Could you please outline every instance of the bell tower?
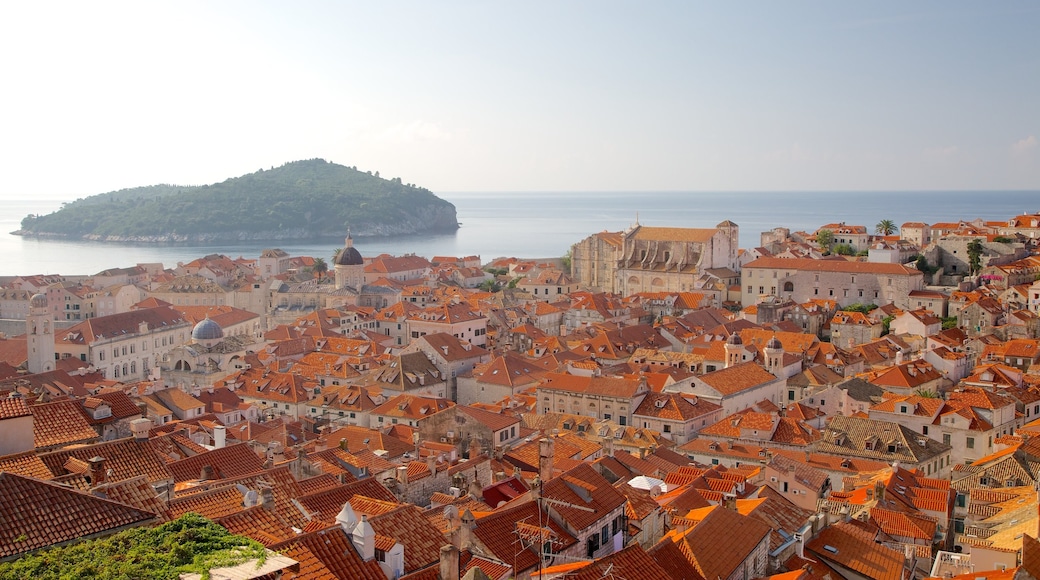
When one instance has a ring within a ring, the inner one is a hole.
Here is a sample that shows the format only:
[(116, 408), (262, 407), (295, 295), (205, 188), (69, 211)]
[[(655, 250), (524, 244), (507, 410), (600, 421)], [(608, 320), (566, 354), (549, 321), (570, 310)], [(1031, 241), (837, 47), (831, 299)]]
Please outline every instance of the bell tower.
[(53, 325), (46, 295), (40, 292), (31, 297), (29, 314), (26, 320), (27, 358), (27, 370), (33, 374), (47, 372), (55, 370), (55, 349)]

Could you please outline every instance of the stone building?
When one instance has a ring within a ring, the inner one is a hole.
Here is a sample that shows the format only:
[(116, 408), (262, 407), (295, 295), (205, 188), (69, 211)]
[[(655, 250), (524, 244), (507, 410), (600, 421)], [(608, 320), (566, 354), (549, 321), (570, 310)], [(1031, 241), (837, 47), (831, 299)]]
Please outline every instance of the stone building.
[(728, 219), (714, 228), (678, 228), (637, 226), (624, 234), (622, 253), (617, 269), (617, 290), (624, 296), (639, 292), (684, 292), (696, 289), (695, 280), (710, 269), (725, 268), (736, 270), (739, 244), (739, 227)]
[(742, 271), (742, 305), (748, 306), (756, 303), (769, 296), (778, 296), (803, 303), (813, 299), (827, 299), (836, 301), (840, 307), (856, 303), (884, 305), (893, 304), (900, 308), (910, 308), (909, 294), (924, 287), (923, 272), (898, 264), (873, 263), (834, 259), (818, 260), (799, 258), (760, 258), (745, 265)]

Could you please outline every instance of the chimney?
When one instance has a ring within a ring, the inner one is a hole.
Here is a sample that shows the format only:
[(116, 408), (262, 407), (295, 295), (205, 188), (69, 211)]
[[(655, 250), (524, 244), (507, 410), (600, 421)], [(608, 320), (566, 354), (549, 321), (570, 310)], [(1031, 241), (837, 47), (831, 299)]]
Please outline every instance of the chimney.
[(375, 535), (374, 530), (367, 520), (367, 515), (362, 515), (362, 519), (355, 527), (352, 534), (352, 542), (364, 561), (370, 561), (374, 559), (375, 553)]
[(401, 465), (403, 466), (398, 466), (396, 470), (398, 482), (403, 485), (408, 485), (408, 469), (407, 465)]
[(460, 578), (459, 561), (459, 549), (451, 544), (447, 544), (440, 548), (439, 559), (439, 574), (441, 579), (456, 579)]
[(443, 345), (442, 347), (442, 351), (445, 356), (447, 356), (449, 353), (449, 348), (447, 345)]
[(199, 478), (200, 482), (210, 481), (210, 480), (214, 479), (214, 471), (212, 466), (207, 464), (202, 467)]
[(613, 443), (614, 441), (612, 436), (609, 433), (602, 441), (602, 445), (604, 452), (605, 456), (610, 457), (614, 457), (614, 447)]
[(460, 548), (469, 550), (474, 545), (474, 531), (477, 525), (474, 516), (468, 507), (461, 516), (460, 537)]
[(543, 483), (552, 479), (553, 471), (554, 445), (554, 440), (551, 438), (542, 438), (539, 442), (539, 476)]
[(272, 488), (267, 487), (261, 488), (261, 504), (264, 509), (269, 510), (275, 510), (275, 502)]
[(135, 441), (147, 441), (149, 437), (149, 432), (153, 425), (153, 423), (150, 419), (142, 418), (135, 419), (130, 422), (130, 427)]
[(426, 457), (426, 464), (431, 473), (431, 475), (436, 476), (436, 469), (437, 461), (436, 457), (432, 454)]
[(213, 440), (214, 438), (214, 447), (218, 449), (226, 447), (226, 427), (222, 425), (214, 426)]
[(105, 459), (99, 456), (95, 456), (87, 460), (89, 465), (88, 470), (88, 475), (92, 488), (103, 484), (107, 482), (107, 475), (105, 469)]

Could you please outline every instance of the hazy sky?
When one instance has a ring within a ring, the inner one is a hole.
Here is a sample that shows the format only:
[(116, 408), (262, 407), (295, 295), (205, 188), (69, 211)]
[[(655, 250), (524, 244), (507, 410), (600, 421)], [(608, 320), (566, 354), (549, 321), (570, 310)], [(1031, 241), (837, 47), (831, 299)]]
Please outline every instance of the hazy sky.
[(76, 197), (139, 185), (210, 183), (294, 160), (317, 157), (426, 186), (436, 192), (516, 190), (701, 190), (1040, 189), (1040, 4), (1033, 2), (762, 2), (466, 1), (266, 2), (258, 1), (84, 2), (0, 2), (0, 197)]

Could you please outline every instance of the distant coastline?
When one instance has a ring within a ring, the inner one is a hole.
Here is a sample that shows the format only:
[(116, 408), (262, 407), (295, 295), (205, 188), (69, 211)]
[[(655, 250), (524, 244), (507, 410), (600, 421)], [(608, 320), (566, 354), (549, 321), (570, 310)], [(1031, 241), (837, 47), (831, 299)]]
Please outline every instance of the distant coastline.
[[(1021, 213), (1040, 209), (1040, 191), (1014, 192), (628, 192), (485, 192), (440, 193), (441, 198), (455, 205), (460, 229), (448, 232), (370, 237), (351, 231), (363, 256), (416, 254), (428, 257), (440, 255), (480, 255), (485, 262), (498, 257), (549, 257), (565, 255), (570, 246), (599, 231), (622, 231), (638, 221), (646, 226), (711, 227), (728, 218), (740, 227), (740, 246), (748, 249), (759, 245), (759, 233), (778, 227), (810, 231), (824, 224), (844, 221), (870, 228), (883, 219), (892, 219), (897, 226), (909, 221), (937, 222), (964, 219), (1006, 220)], [(331, 258), (333, 251), (341, 246), (347, 231), (306, 240), (194, 242), (176, 242), (145, 244), (12, 236), (21, 216), (55, 209), (62, 203), (55, 199), (0, 200), (0, 276), (51, 273), (90, 275), (108, 268), (160, 262), (169, 267), (217, 252), (233, 258), (258, 256), (263, 249), (278, 247), (293, 255)]]

